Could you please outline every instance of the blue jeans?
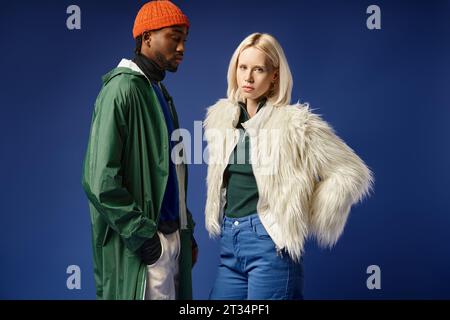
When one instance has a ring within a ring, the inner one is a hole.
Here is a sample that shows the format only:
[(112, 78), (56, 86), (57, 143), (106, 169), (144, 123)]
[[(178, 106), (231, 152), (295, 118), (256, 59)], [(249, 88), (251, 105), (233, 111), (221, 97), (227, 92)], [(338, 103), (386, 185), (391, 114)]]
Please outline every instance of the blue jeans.
[(222, 225), (220, 261), (217, 277), (209, 299), (218, 300), (265, 300), (269, 299), (282, 300), (294, 300), (303, 299), (303, 261), (294, 262), (284, 250), (278, 252), (274, 243), (262, 224), (257, 213), (241, 218), (231, 218), (225, 217)]

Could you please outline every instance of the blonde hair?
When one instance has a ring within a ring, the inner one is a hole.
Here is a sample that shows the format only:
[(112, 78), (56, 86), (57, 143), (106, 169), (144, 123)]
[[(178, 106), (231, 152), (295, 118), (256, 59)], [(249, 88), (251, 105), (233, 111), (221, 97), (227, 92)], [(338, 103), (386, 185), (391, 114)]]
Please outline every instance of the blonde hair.
[(288, 63), (283, 50), (278, 41), (272, 36), (266, 33), (253, 33), (245, 38), (239, 45), (233, 54), (229, 65), (227, 78), (228, 82), (227, 98), (234, 103), (236, 103), (241, 99), (236, 76), (239, 57), (242, 51), (250, 47), (253, 47), (258, 49), (265, 53), (273, 68), (278, 69), (278, 78), (275, 83), (273, 90), (267, 100), (274, 106), (282, 106), (290, 104), (293, 83), (292, 76)]

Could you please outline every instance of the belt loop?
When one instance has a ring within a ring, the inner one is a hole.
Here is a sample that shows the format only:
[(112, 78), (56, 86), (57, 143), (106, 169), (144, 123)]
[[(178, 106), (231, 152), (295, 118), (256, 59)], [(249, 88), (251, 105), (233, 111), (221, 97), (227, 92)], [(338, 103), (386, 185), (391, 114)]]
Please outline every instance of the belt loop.
[(255, 216), (256, 215), (252, 215), (250, 218), (250, 226), (253, 228), (255, 224), (254, 221), (257, 217), (257, 215)]

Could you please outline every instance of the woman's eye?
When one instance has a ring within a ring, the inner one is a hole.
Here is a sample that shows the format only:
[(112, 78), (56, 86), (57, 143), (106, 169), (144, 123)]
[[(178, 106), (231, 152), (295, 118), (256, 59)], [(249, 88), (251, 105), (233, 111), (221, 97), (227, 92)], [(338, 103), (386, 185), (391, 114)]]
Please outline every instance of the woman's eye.
[(265, 71), (261, 68), (256, 68), (256, 71), (258, 72), (262, 72)]
[(247, 69), (246, 66), (241, 65), (239, 68), (242, 70), (246, 70)]

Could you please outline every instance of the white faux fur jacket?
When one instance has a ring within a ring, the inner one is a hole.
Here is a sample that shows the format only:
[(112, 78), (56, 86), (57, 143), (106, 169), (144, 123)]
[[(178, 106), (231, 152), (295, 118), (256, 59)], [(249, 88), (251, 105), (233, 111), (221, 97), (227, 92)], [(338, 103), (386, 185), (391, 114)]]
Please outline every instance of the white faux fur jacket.
[[(371, 189), (373, 180), (371, 172), (361, 159), (335, 134), (333, 129), (317, 115), (310, 111), (308, 105), (297, 104), (280, 107), (272, 106), (269, 102), (257, 114), (243, 124), (250, 139), (251, 162), (258, 188), (259, 196), (257, 211), (262, 222), (278, 249), (285, 248), (293, 259), (298, 260), (303, 252), (305, 240), (310, 233), (316, 237), (322, 246), (333, 246), (342, 233), (352, 205), (365, 197)], [(208, 149), (207, 199), (205, 211), (206, 219), (206, 227), (211, 236), (218, 236), (220, 232), (226, 198), (226, 189), (223, 184), (223, 175), (231, 153), (238, 142), (239, 132), (236, 128), (240, 113), (240, 107), (226, 99), (222, 99), (208, 109), (204, 125)]]

